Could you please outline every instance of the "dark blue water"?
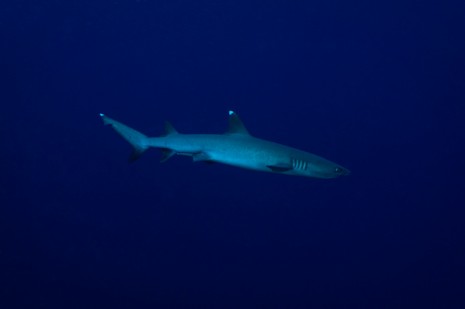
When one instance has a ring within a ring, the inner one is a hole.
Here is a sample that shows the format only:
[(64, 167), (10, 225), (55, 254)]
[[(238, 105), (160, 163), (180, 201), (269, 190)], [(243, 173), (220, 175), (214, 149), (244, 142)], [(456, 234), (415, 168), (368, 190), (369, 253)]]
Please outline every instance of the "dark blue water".
[[(464, 258), (465, 156), (465, 11), (464, 4), (421, 1), (246, 1), (15, 1), (0, 3), (0, 139), (0, 308), (461, 308), (465, 308)], [(97, 117), (101, 111), (150, 135), (161, 134), (164, 120), (170, 120), (179, 131), (187, 133), (222, 133), (227, 127), (227, 110), (236, 110), (252, 134), (316, 153), (352, 170), (351, 176), (329, 180), (311, 179), (248, 171), (217, 164), (192, 163), (190, 158), (176, 157), (159, 165), (159, 154), (153, 149), (132, 165), (126, 162), (131, 148)]]

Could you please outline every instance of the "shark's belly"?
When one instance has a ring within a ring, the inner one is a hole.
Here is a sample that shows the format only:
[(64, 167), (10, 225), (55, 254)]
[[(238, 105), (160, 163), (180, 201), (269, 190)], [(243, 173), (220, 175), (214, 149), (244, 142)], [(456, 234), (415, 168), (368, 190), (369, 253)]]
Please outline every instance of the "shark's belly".
[(209, 151), (207, 152), (210, 158), (214, 161), (238, 167), (255, 170), (266, 171), (271, 171), (267, 166), (274, 165), (277, 163), (287, 161), (287, 156), (280, 151), (266, 147), (261, 144), (257, 144), (256, 141), (247, 141), (239, 140), (236, 142), (233, 141), (226, 145), (218, 145), (214, 151)]

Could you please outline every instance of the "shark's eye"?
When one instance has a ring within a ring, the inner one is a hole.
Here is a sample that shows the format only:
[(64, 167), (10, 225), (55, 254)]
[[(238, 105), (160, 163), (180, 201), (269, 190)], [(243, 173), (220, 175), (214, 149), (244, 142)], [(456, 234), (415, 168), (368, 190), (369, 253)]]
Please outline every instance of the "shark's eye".
[(335, 170), (336, 173), (341, 173), (342, 171), (342, 169), (338, 167), (336, 167)]

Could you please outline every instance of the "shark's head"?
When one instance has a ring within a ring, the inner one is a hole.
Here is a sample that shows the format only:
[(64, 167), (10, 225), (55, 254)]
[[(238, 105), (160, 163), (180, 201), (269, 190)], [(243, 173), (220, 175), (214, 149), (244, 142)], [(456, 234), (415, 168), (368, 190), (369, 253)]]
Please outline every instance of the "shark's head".
[(283, 165), (280, 170), (278, 165), (274, 166), (275, 170), (271, 169), (274, 171), (283, 171), (282, 168), (289, 168), (286, 171), (287, 174), (318, 178), (336, 178), (340, 176), (343, 176), (351, 174), (349, 170), (333, 162), (318, 156), (308, 153), (303, 154), (301, 152), (300, 155), (290, 159), (291, 164), (287, 165)]
[(350, 174), (351, 173), (350, 170), (347, 169), (343, 167), (339, 166), (333, 168), (332, 173), (331, 172), (332, 176), (331, 178), (333, 178), (341, 176), (346, 176)]
[(323, 164), (319, 164), (315, 166), (311, 166), (306, 172), (306, 176), (320, 178), (337, 178), (337, 177), (349, 175), (351, 172), (347, 169), (343, 167), (332, 162), (326, 162)]

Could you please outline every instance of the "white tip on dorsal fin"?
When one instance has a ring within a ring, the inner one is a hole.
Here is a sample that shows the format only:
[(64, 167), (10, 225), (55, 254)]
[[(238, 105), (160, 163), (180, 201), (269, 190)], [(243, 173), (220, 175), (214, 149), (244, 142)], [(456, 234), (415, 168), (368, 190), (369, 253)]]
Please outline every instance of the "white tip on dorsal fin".
[(229, 113), (229, 128), (227, 132), (229, 134), (240, 134), (249, 135), (249, 133), (237, 114), (234, 111), (230, 110)]

